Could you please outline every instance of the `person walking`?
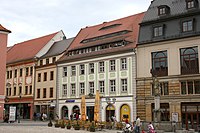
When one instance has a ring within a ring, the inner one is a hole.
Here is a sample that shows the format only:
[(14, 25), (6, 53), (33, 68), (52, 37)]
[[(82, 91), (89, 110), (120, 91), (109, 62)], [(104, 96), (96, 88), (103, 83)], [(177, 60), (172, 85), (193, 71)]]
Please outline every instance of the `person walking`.
[(140, 133), (140, 128), (141, 124), (140, 120), (141, 121), (139, 117), (137, 115), (136, 120), (136, 133)]

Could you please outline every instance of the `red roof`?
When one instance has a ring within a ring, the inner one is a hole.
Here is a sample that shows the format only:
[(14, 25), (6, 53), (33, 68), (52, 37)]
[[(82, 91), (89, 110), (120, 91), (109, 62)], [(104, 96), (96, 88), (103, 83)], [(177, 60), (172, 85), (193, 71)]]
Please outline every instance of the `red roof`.
[(2, 31), (6, 32), (11, 33), (11, 31), (7, 29), (0, 24), (0, 31)]
[(31, 59), (33, 59), (38, 52), (58, 33), (59, 32), (54, 33), (49, 35), (48, 35), (37, 38), (20, 43), (16, 44), (9, 50), (8, 49), (7, 56), (7, 64), (23, 61)]
[[(132, 35), (131, 40), (136, 43), (134, 44), (136, 45), (138, 35), (139, 27), (139, 23), (141, 22), (144, 15), (144, 13), (141, 13), (137, 14), (123, 18), (116, 20), (108, 22), (105, 22), (101, 24), (85, 28), (80, 30), (80, 31), (73, 42), (72, 43), (69, 48), (69, 50), (78, 49), (76, 48), (82, 47), (87, 45), (87, 43), (81, 43), (81, 41), (88, 39), (89, 39), (105, 35), (121, 31), (125, 30), (132, 31), (131, 33), (130, 31), (130, 35)], [(115, 27), (102, 30), (100, 30), (104, 27), (110, 26), (113, 25), (119, 25)]]
[[(135, 48), (137, 43), (139, 28), (139, 24), (142, 20), (145, 13), (141, 13), (130, 16), (116, 20), (109, 22), (105, 22), (101, 24), (81, 29), (70, 46), (68, 50), (69, 51), (94, 46), (122, 40), (125, 40), (131, 43), (128, 44), (123, 47), (118, 47), (110, 49), (105, 49), (101, 51), (96, 51), (89, 53), (80, 54), (71, 56), (64, 56), (58, 60), (60, 61), (60, 62), (68, 60), (82, 58), (91, 56), (104, 55), (108, 53), (111, 53), (130, 50)], [(122, 31), (129, 31), (125, 34), (115, 35), (116, 36), (103, 37), (101, 36), (111, 35), (114, 33), (124, 32)], [(95, 38), (98, 38), (101, 37), (101, 39), (97, 39), (92, 41), (83, 43), (84, 40), (87, 40)]]

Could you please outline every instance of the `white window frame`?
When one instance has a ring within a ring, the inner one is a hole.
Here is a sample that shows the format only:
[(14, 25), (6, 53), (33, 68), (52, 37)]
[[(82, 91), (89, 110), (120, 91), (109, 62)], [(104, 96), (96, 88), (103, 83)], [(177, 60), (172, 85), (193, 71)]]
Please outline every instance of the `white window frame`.
[(105, 82), (103, 81), (99, 81), (99, 89), (100, 93), (104, 93), (105, 89)]
[(128, 88), (127, 79), (121, 79), (121, 87), (122, 91), (121, 89), (122, 92), (127, 92)]
[(85, 66), (86, 65), (82, 64), (80, 66), (80, 75), (84, 75), (85, 73)]
[(94, 63), (89, 63), (89, 73), (92, 74), (94, 73)]
[(104, 61), (100, 61), (102, 62), (99, 62), (99, 72), (104, 72)]
[(71, 75), (74, 76), (76, 75), (76, 66), (71, 66)]
[(110, 90), (111, 94), (112, 92), (116, 92), (116, 81), (114, 80), (110, 80)]
[(67, 77), (67, 67), (63, 67), (63, 77)]
[(73, 97), (76, 93), (76, 85), (77, 84), (73, 83), (71, 85), (71, 95), (73, 95)]
[(94, 82), (89, 82), (89, 93), (94, 94)]
[(63, 96), (67, 96), (67, 84), (63, 84), (62, 88), (63, 90)]
[(126, 58), (122, 58), (121, 61), (121, 69), (123, 70), (127, 69), (127, 59)]
[(85, 86), (84, 82), (82, 83), (80, 83), (80, 95), (84, 95), (85, 93)]
[(115, 71), (116, 70), (115, 65), (115, 60), (110, 60), (110, 71)]

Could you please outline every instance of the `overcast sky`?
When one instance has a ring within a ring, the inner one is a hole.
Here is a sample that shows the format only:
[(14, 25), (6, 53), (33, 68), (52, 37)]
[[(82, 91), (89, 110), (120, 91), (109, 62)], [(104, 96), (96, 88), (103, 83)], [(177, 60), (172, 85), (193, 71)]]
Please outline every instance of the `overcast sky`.
[(67, 38), (74, 37), (78, 33), (80, 29), (85, 27), (94, 25), (99, 24), (106, 21), (110, 21), (138, 13), (143, 12), (147, 10), (150, 4), (151, 0), (1, 0), (0, 5), (0, 22), (3, 26), (12, 31), (9, 35), (8, 42), (8, 47), (18, 43), (35, 38), (56, 32), (62, 30), (63, 30)]

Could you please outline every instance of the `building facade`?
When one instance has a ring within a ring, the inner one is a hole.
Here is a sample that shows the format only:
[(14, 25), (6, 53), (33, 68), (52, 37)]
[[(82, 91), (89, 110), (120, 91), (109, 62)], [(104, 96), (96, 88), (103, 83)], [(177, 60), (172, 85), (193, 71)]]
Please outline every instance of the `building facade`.
[(197, 129), (200, 122), (200, 78), (199, 69), (200, 35), (200, 19), (199, 0), (153, 0), (140, 25), (140, 29), (137, 50), (137, 113), (143, 120), (152, 121), (154, 113), (154, 97), (155, 91), (153, 86), (153, 82), (151, 72), (156, 75), (159, 81), (160, 101), (161, 121), (166, 122), (172, 122), (179, 123), (183, 128), (190, 129)]
[(45, 54), (55, 41), (58, 41), (62, 39), (64, 35), (62, 31), (60, 31), (55, 33), (41, 37), (16, 44), (11, 48), (7, 51), (7, 55), (6, 74), (6, 84), (5, 89), (6, 100), (7, 98), (5, 105), (6, 114), (10, 113), (9, 112), (9, 108), (12, 106), (16, 107), (16, 117), (18, 116), (22, 118), (23, 119), (32, 119), (34, 107), (33, 104), (34, 99), (35, 77), (35, 67), (37, 63), (36, 59), (40, 57)]
[(136, 115), (136, 104), (135, 100), (136, 96), (136, 84), (135, 80), (136, 74), (136, 63), (135, 48), (139, 26), (144, 13), (133, 15), (128, 17), (97, 25), (81, 29), (64, 56), (59, 59), (57, 66), (58, 71), (57, 78), (57, 89), (58, 106), (57, 110), (60, 118), (69, 119), (71, 115), (81, 112), (81, 96), (86, 95), (86, 114), (89, 120), (94, 120), (94, 116), (95, 94), (98, 89), (100, 93), (100, 121), (108, 121), (115, 116), (117, 121), (122, 121), (127, 119), (132, 122)]
[(56, 111), (55, 112), (56, 104), (56, 79), (57, 71), (55, 62), (60, 58), (73, 40), (73, 38), (69, 38), (71, 39), (65, 39), (54, 43), (47, 53), (38, 59), (36, 69), (35, 89), (34, 96), (34, 109), (35, 113), (43, 113), (47, 114), (47, 117), (53, 119), (55, 119), (54, 118)]
[(5, 97), (4, 93), (5, 89), (4, 90), (5, 82), (6, 66), (6, 56), (7, 46), (7, 42), (8, 34), (12, 32), (11, 31), (5, 28), (0, 24), (0, 50), (1, 57), (0, 70), (0, 121), (4, 119), (3, 118), (5, 114), (4, 109)]

